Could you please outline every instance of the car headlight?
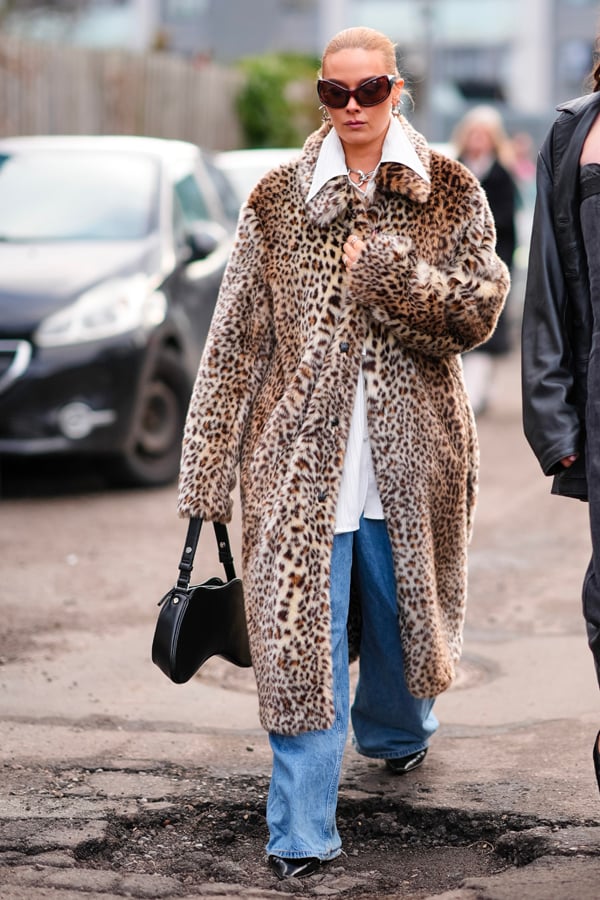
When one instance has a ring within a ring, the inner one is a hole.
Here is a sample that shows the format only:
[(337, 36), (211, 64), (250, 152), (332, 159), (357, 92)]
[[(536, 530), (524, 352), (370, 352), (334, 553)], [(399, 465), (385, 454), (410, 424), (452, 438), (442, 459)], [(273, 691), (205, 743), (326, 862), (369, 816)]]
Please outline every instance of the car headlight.
[(85, 292), (69, 307), (51, 315), (42, 321), (35, 335), (35, 341), (40, 346), (47, 347), (82, 343), (107, 338), (141, 328), (151, 329), (164, 321), (167, 307), (166, 298), (162, 292), (152, 290), (147, 277), (139, 274), (128, 278), (114, 278)]

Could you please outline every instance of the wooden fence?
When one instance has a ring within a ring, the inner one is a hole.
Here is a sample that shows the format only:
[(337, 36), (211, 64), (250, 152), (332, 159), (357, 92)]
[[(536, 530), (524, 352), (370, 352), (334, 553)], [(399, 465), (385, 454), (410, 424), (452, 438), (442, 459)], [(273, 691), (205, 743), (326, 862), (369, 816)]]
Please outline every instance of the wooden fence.
[(100, 51), (46, 43), (25, 42), (0, 33), (0, 136), (35, 134), (135, 134), (188, 140), (212, 150), (239, 148), (243, 140), (234, 110), (234, 99), (243, 77), (236, 70), (209, 63), (197, 66), (179, 58), (160, 53), (142, 55), (123, 51)]

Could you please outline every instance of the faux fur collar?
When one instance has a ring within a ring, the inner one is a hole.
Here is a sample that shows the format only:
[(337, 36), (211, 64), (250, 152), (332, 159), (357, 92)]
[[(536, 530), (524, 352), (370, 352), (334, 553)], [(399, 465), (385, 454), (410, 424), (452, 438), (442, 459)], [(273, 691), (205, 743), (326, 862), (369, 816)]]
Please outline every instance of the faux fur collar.
[[(307, 204), (308, 217), (321, 227), (327, 225), (343, 213), (353, 200), (355, 194), (346, 177), (340, 176), (329, 181)], [(376, 179), (376, 188), (404, 195), (414, 202), (425, 203), (430, 195), (431, 186), (408, 167), (395, 163), (384, 162), (380, 166)], [(309, 136), (304, 145), (303, 151), (298, 163), (298, 171), (303, 197), (308, 197), (318, 156), (324, 139), (332, 127), (330, 123), (325, 123), (320, 129)], [(403, 116), (399, 120), (429, 175), (431, 151), (423, 136), (412, 127)]]

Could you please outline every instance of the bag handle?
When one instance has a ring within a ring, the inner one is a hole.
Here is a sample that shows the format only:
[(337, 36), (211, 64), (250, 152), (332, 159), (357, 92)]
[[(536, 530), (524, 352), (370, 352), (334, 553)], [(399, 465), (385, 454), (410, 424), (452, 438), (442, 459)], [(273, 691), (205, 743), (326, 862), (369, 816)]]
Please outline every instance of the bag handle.
[[(176, 587), (184, 590), (188, 588), (203, 520), (199, 518), (190, 518), (185, 544), (179, 566), (179, 576)], [(223, 564), (228, 582), (235, 579), (236, 575), (229, 540), (227, 528), (225, 524), (213, 522), (220, 562)]]

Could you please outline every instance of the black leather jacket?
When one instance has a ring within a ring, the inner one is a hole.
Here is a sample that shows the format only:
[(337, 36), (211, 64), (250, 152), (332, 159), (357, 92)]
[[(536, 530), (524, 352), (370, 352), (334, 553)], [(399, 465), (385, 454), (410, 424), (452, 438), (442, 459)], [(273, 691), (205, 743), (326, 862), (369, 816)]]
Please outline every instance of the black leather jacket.
[[(600, 108), (600, 91), (572, 100), (558, 107), (559, 113), (539, 153), (537, 168), (537, 194), (532, 233), (522, 327), (522, 386), (524, 431), (545, 474), (554, 476), (552, 492), (587, 500), (585, 469), (585, 411), (588, 361), (592, 334), (592, 318), (587, 262), (579, 220), (579, 161), (584, 140)], [(575, 452), (581, 454), (576, 463), (566, 470), (559, 461)]]

